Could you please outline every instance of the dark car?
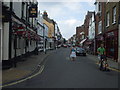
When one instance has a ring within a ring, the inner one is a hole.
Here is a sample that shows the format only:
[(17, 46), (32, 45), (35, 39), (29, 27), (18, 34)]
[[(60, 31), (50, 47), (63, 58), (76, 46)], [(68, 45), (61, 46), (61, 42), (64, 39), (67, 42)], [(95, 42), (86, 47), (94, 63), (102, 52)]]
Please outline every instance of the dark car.
[(77, 56), (80, 55), (86, 56), (86, 52), (84, 48), (78, 47), (76, 49), (76, 54)]

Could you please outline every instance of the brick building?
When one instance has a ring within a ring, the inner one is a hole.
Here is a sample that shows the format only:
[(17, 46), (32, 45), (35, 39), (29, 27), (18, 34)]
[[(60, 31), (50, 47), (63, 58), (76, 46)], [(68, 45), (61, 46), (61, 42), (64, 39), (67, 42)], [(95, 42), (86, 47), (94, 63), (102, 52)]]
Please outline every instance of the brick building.
[(77, 27), (76, 28), (76, 43), (77, 45), (80, 44), (80, 43), (85, 37), (85, 36), (84, 32), (85, 34), (84, 29), (84, 25)]
[(92, 14), (92, 12), (88, 11), (86, 17), (85, 15), (84, 26), (85, 37), (88, 37), (89, 23), (89, 21)]
[(118, 31), (119, 25), (118, 27), (119, 24), (118, 23), (120, 12), (120, 2), (108, 2), (106, 3), (105, 20), (106, 24), (105, 25), (105, 44), (107, 55), (108, 57), (113, 58), (116, 62), (118, 58)]
[(96, 31), (95, 36), (96, 49), (96, 53), (94, 54), (97, 54), (97, 48), (101, 45), (99, 44), (104, 43), (104, 39), (105, 25), (105, 7), (106, 3), (104, 2), (95, 2), (95, 33)]

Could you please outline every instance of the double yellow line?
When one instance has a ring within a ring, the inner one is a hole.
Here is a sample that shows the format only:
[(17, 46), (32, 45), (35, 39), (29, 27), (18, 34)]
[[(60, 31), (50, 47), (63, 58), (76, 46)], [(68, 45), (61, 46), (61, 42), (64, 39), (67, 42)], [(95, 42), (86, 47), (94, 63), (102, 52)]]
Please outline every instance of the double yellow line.
[[(107, 68), (113, 71), (120, 72), (120, 70), (109, 67)], [(99, 64), (97, 63), (96, 63), (97, 65)]]
[(42, 73), (44, 69), (44, 65), (42, 65), (39, 72), (33, 75), (21, 80), (8, 84), (1, 86), (0, 87), (1, 88), (13, 85), (23, 82), (36, 76)]

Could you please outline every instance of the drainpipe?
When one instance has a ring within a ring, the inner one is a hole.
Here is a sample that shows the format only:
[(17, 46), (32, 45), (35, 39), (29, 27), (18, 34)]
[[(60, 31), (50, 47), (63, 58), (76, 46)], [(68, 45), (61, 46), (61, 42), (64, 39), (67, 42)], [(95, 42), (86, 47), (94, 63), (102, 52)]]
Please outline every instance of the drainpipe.
[[(12, 5), (13, 7), (13, 2), (10, 2), (10, 13), (11, 11), (10, 15), (10, 19), (9, 24), (10, 22), (9, 27), (9, 48), (8, 46), (9, 50), (9, 61), (11, 59), (12, 47), (11, 49), (12, 45), (11, 46), (12, 42), (11, 44), (12, 36), (12, 7), (13, 9)], [(14, 58), (13, 61), (10, 61), (11, 65), (13, 64), (14, 67), (16, 67), (16, 60)]]

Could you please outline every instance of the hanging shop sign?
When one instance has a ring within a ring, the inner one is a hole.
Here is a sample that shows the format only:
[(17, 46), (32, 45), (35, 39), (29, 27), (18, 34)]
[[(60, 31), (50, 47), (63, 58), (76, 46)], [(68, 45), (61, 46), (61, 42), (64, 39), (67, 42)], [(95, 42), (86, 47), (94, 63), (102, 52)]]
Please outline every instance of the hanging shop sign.
[(4, 5), (2, 5), (2, 12), (1, 13), (3, 14), (0, 14), (0, 18), (2, 18), (2, 22), (7, 22), (11, 20), (11, 15), (10, 17), (11, 12), (9, 11), (9, 7), (8, 7)]
[(18, 34), (19, 35), (25, 34), (26, 32), (24, 27), (19, 27), (12, 29), (14, 30), (14, 34)]
[(37, 18), (37, 4), (32, 4), (29, 8), (29, 17), (33, 18)]
[(2, 16), (2, 21), (5, 22), (6, 22), (10, 21), (11, 17), (10, 16), (10, 12), (8, 11), (3, 11), (2, 9), (2, 15), (0, 15), (0, 19)]

